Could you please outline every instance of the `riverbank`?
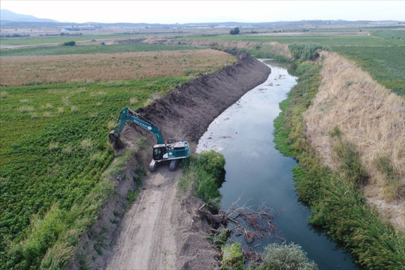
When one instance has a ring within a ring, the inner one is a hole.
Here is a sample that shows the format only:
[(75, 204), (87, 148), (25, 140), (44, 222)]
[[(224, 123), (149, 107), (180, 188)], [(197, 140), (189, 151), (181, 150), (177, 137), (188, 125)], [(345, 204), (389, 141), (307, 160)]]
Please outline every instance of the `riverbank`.
[[(166, 95), (147, 107), (137, 111), (156, 124), (162, 130), (164, 138), (173, 138), (187, 140), (194, 152), (199, 139), (209, 125), (220, 113), (239, 99), (243, 94), (267, 79), (270, 69), (248, 54), (236, 52), (229, 52), (238, 57), (238, 61), (231, 66), (224, 67), (221, 71), (205, 75), (173, 89)], [(156, 220), (145, 232), (144, 240), (153, 242), (153, 234), (159, 234), (156, 230), (169, 230), (171, 235), (178, 236), (183, 235), (183, 241), (176, 241), (175, 261), (167, 259), (168, 264), (146, 264), (146, 266), (157, 265), (163, 267), (175, 266), (177, 268), (207, 265), (211, 262), (216, 264), (215, 253), (206, 239), (208, 227), (203, 224), (198, 225), (194, 217), (193, 208), (201, 202), (191, 196), (184, 201), (177, 201), (171, 205), (176, 206), (172, 212), (175, 216), (168, 214), (164, 207), (166, 200), (156, 200), (164, 193), (166, 198), (172, 198), (176, 180), (166, 178), (164, 173), (167, 168), (162, 167), (155, 173), (150, 173), (142, 180), (146, 184), (139, 194), (139, 198), (134, 203), (127, 214), (138, 211), (134, 209), (140, 200), (148, 199), (141, 204), (154, 207), (157, 211), (155, 215), (159, 217), (165, 214), (167, 218), (162, 224), (174, 224), (171, 231), (170, 225), (166, 227), (161, 225), (162, 220)], [(101, 269), (108, 267), (108, 263), (115, 261), (114, 256), (121, 257), (119, 250), (125, 251), (124, 247), (113, 247), (118, 238), (126, 238), (133, 241), (129, 246), (143, 245), (135, 240), (139, 230), (127, 230), (125, 226), (131, 222), (121, 222), (124, 215), (127, 202), (128, 190), (135, 190), (134, 172), (141, 167), (145, 169), (151, 158), (149, 147), (137, 151), (119, 177), (115, 177), (115, 194), (112, 199), (103, 209), (100, 218), (89, 232), (83, 238), (75, 255), (75, 259), (69, 264), (69, 269), (78, 269), (84, 266)], [(128, 125), (122, 135), (127, 149), (141, 145), (149, 146), (155, 144), (155, 138), (150, 134), (132, 125)], [(154, 244), (149, 242), (150, 249), (137, 253), (142, 261), (149, 262), (155, 251), (151, 252), (160, 242), (155, 240)], [(133, 268), (133, 259), (127, 263), (123, 261), (122, 265)], [(146, 142), (139, 143), (140, 134), (146, 135)], [(182, 220), (184, 226), (176, 225), (177, 220)], [(153, 181), (157, 177), (162, 177), (161, 181)], [(207, 251), (207, 256), (203, 256), (203, 249)], [(156, 194), (151, 196), (146, 193)], [(126, 235), (126, 231), (131, 235)]]
[[(289, 98), (280, 104), (282, 112), (275, 122), (277, 148), (285, 154), (295, 157), (299, 162), (300, 166), (293, 169), (296, 182), (296, 188), (301, 200), (311, 208), (312, 214), (310, 218), (311, 223), (327, 231), (331, 238), (343, 244), (356, 257), (359, 264), (368, 269), (402, 269), (405, 264), (404, 257), (405, 236), (393, 227), (372, 207), (367, 204), (361, 189), (367, 185), (369, 177), (363, 165), (357, 145), (347, 140), (345, 133), (337, 125), (337, 112), (331, 122), (331, 129), (325, 129), (323, 138), (331, 141), (333, 146), (329, 149), (337, 165), (334, 169), (325, 164), (324, 157), (314, 146), (314, 137), (309, 136), (312, 128), (323, 128), (322, 124), (305, 121), (307, 114), (307, 110), (319, 102), (314, 101), (314, 97), (322, 94), (321, 89), (333, 88), (334, 84), (325, 84), (324, 62), (320, 61), (314, 62), (303, 62), (294, 70), (299, 77), (298, 83), (289, 94)], [(321, 110), (319, 119), (326, 119), (328, 110)], [(332, 95), (323, 95), (327, 99), (321, 104), (326, 105), (326, 101), (333, 101)], [(330, 72), (326, 77), (330, 79), (335, 77), (336, 73)], [(343, 103), (337, 107), (342, 108)], [(328, 105), (323, 109), (329, 109)], [(336, 109), (330, 111), (335, 113)]]

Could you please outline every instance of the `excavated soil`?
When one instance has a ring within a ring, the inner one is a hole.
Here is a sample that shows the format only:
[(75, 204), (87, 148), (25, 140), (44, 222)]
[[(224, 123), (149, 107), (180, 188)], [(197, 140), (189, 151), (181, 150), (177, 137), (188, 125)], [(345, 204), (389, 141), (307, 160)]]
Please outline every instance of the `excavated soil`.
[[(126, 213), (124, 209), (128, 190), (136, 188), (133, 181), (122, 179), (116, 181), (116, 193), (102, 211), (101, 217), (82, 240), (74, 259), (68, 269), (80, 269), (83, 265), (90, 266), (94, 269), (220, 269), (217, 259), (218, 251), (206, 240), (210, 227), (207, 222), (197, 217), (194, 211), (204, 203), (191, 195), (180, 195), (177, 190), (177, 181), (182, 174), (181, 168), (174, 172), (169, 171), (167, 165), (161, 165), (156, 172), (150, 173), (143, 179), (144, 185), (137, 199)], [(233, 65), (225, 67), (221, 71), (199, 77), (173, 89), (166, 95), (147, 107), (137, 110), (145, 117), (156, 124), (161, 130), (165, 139), (172, 138), (189, 141), (193, 153), (195, 151), (198, 141), (213, 120), (248, 91), (266, 80), (271, 71), (268, 67), (246, 53), (228, 52), (239, 58)], [(156, 143), (154, 136), (130, 122), (126, 127), (122, 136), (127, 147), (135, 145), (140, 133), (147, 138), (147, 149), (137, 153), (123, 174), (129, 176), (140, 164), (146, 168), (151, 159), (150, 146)], [(125, 212), (125, 218), (119, 219)]]

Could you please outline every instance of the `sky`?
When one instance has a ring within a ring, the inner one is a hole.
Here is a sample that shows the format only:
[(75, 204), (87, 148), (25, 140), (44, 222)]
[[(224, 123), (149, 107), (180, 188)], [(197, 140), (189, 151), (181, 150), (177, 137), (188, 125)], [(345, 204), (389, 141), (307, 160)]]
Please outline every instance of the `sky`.
[(394, 20), (405, 21), (405, 1), (93, 1), (81, 1), (77, 0), (65, 1), (54, 0), (50, 1), (35, 1), (1, 0), (1, 9), (5, 9), (19, 14), (32, 15), (39, 18), (51, 19), (63, 22), (103, 22), (108, 23), (119, 22), (142, 23), (191, 23), (214, 22), (227, 22), (231, 21), (244, 22), (298, 21), (303, 20)]

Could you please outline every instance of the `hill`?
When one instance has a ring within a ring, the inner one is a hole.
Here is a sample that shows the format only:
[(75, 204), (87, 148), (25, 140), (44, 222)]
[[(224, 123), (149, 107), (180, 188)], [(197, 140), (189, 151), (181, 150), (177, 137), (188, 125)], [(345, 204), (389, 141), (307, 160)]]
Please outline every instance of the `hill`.
[(2, 9), (1, 8), (0, 13), (1, 21), (9, 21), (28, 22), (56, 22), (55, 20), (38, 18), (34, 16), (30, 15), (28, 15), (18, 14), (8, 10)]

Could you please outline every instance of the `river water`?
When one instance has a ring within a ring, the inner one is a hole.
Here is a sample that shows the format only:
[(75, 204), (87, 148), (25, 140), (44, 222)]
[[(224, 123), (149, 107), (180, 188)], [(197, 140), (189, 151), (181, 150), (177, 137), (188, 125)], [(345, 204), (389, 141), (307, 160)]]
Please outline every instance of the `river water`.
[[(267, 80), (244, 95), (241, 99), (231, 106), (212, 122), (205, 134), (201, 137), (196, 152), (212, 149), (223, 154), (226, 160), (226, 172), (225, 181), (220, 191), (222, 195), (221, 208), (226, 209), (242, 195), (239, 206), (249, 200), (247, 205), (254, 209), (259, 205), (263, 203), (277, 214), (272, 223), (276, 224), (278, 238), (262, 239), (256, 240), (250, 247), (262, 243), (254, 249), (261, 252), (268, 243), (281, 242), (280, 237), (288, 243), (293, 242), (302, 246), (308, 257), (318, 264), (319, 269), (359, 269), (352, 261), (351, 256), (329, 239), (325, 233), (318, 231), (307, 222), (311, 211), (299, 202), (294, 186), (293, 176), (291, 169), (299, 164), (292, 158), (283, 156), (275, 147), (273, 133), (274, 129), (273, 122), (280, 112), (279, 103), (287, 97), (286, 95), (296, 83), (296, 78), (288, 74), (286, 69), (271, 62), (265, 61), (272, 71)], [(232, 239), (247, 245), (242, 236), (238, 237), (233, 235)]]

